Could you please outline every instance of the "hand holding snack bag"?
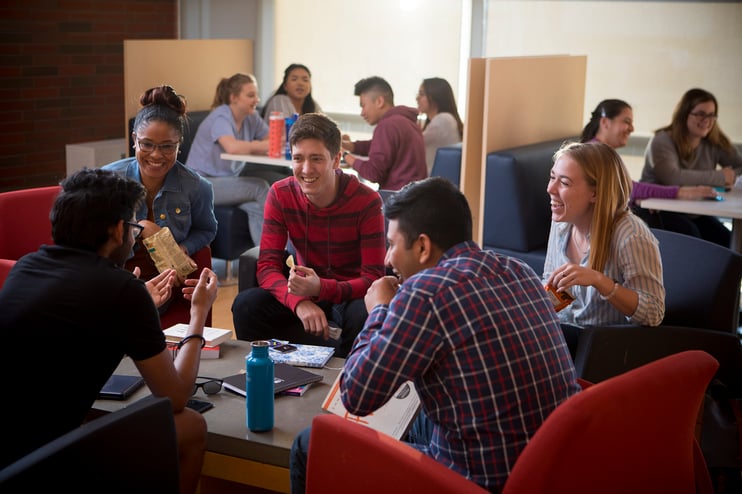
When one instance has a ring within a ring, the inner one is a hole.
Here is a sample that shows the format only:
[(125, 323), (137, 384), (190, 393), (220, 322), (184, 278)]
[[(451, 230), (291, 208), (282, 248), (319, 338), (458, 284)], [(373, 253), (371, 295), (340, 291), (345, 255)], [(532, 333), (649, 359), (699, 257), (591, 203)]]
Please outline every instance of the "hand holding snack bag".
[(570, 293), (566, 291), (558, 292), (554, 286), (550, 285), (546, 285), (544, 288), (546, 289), (550, 299), (557, 313), (573, 302), (575, 299)]

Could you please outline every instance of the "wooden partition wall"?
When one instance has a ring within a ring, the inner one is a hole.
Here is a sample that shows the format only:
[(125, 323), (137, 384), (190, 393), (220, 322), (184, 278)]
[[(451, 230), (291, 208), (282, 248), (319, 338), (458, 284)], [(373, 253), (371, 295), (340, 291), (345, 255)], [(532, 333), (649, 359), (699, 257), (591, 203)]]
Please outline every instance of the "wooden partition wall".
[(483, 209), (485, 188), (484, 179), (485, 174), (484, 165), (488, 153), (500, 150), (579, 134), (583, 126), (586, 67), (587, 56), (556, 55), (552, 56), (517, 57), (470, 59), (469, 63), (465, 129), (462, 156), (461, 188), (470, 203), (475, 229), (475, 240), (481, 244), (484, 220), (480, 213)]
[(217, 40), (124, 40), (124, 73), (125, 105), (124, 136), (128, 137), (128, 120), (137, 114), (139, 107), (139, 98), (146, 89), (163, 84), (171, 85), (178, 93), (186, 97), (188, 111), (208, 110), (211, 106), (217, 85), (221, 78), (231, 76), (236, 73), (252, 74), (253, 66), (253, 44), (251, 39), (221, 39)]

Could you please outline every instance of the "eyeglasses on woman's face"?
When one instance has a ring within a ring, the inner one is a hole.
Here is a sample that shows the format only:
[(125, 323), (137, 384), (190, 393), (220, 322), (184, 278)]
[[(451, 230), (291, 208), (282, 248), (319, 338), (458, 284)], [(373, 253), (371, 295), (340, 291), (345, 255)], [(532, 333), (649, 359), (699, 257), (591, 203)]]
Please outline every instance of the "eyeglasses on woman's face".
[(714, 113), (706, 113), (701, 111), (697, 111), (695, 112), (691, 112), (690, 115), (698, 119), (702, 122), (706, 121), (707, 120), (716, 120), (718, 114)]
[(168, 142), (156, 144), (151, 141), (142, 139), (138, 137), (136, 139), (138, 146), (141, 152), (148, 153), (152, 153), (158, 149), (164, 155), (170, 156), (176, 153), (179, 147), (179, 143), (172, 142)]

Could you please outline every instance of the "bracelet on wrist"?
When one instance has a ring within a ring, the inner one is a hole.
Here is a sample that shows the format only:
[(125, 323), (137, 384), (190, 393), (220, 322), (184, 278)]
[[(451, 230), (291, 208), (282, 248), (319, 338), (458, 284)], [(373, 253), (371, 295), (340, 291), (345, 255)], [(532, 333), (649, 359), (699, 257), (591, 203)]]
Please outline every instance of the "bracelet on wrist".
[(195, 338), (199, 338), (201, 341), (201, 348), (205, 347), (206, 342), (205, 338), (202, 335), (198, 334), (192, 334), (185, 336), (179, 343), (178, 341), (177, 347), (180, 351), (184, 344), (190, 340)]
[(618, 282), (614, 281), (614, 284), (612, 289), (608, 295), (603, 295), (599, 293), (600, 299), (606, 301), (610, 300), (616, 293), (618, 290), (619, 286), (620, 286)]

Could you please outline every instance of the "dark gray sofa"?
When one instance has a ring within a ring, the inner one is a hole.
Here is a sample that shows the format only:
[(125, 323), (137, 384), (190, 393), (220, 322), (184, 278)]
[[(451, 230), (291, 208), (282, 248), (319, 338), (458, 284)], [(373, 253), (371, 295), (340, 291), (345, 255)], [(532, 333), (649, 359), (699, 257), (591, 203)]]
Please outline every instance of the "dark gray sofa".
[(503, 254), (521, 259), (531, 266), (538, 275), (542, 275), (550, 226), (550, 201), (546, 191), (554, 152), (567, 140), (575, 140), (574, 136), (488, 153), (485, 165), (485, 187), (483, 215), (484, 221), (482, 244), (484, 248), (494, 250)]

